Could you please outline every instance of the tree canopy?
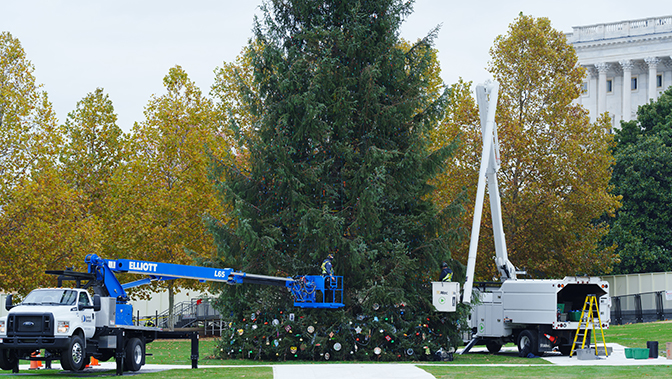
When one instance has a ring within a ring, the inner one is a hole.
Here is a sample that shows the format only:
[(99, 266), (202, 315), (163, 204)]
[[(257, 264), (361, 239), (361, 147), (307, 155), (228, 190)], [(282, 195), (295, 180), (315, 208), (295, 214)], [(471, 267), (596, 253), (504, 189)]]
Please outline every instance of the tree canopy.
[[(227, 204), (236, 210), (231, 223), (212, 223), (220, 260), (212, 264), (232, 266), (247, 272), (283, 276), (319, 273), (320, 262), (332, 252), (337, 274), (344, 274), (346, 314), (341, 316), (351, 320), (374, 309), (389, 312), (403, 302), (417, 311), (431, 312), (429, 281), (438, 274), (440, 261), (449, 259), (456, 231), (449, 225), (455, 208), (437, 209), (428, 197), (434, 189), (428, 182), (440, 172), (453, 146), (430, 151), (429, 132), (443, 116), (447, 95), (436, 94), (435, 76), (427, 75), (433, 62), (432, 35), (406, 47), (397, 37), (402, 18), (411, 12), (410, 3), (386, 0), (357, 2), (269, 1), (264, 16), (255, 27), (255, 38), (246, 54), (252, 65), (256, 96), (246, 99), (256, 137), (248, 144), (250, 160), (246, 166), (236, 164), (221, 167), (223, 178), (220, 187)], [(223, 297), (224, 309), (239, 318), (258, 311), (270, 315), (288, 304), (287, 296), (249, 286), (226, 288)], [(442, 317), (446, 322), (436, 326), (444, 336), (441, 342), (434, 340), (430, 343), (446, 345), (445, 333), (456, 333), (454, 316)], [(337, 313), (322, 314), (321, 323), (337, 322)], [(440, 317), (429, 313), (433, 323)]]
[(117, 167), (122, 163), (123, 157), (122, 147), (124, 134), (116, 123), (117, 117), (112, 102), (102, 88), (98, 88), (93, 92), (88, 94), (78, 103), (76, 109), (68, 115), (65, 123), (61, 128), (61, 133), (65, 139), (64, 144), (60, 152), (60, 159), (64, 176), (73, 187), (83, 191), (86, 196), (86, 203), (91, 213), (100, 219), (105, 211), (105, 204), (110, 193), (110, 181)]
[(614, 192), (622, 196), (623, 207), (618, 211), (607, 242), (616, 244), (620, 262), (616, 267), (616, 273), (621, 274), (649, 272), (672, 271), (672, 239), (669, 234), (672, 227), (672, 89), (668, 89), (654, 102), (641, 106), (638, 110), (638, 119), (622, 123), (620, 130), (616, 131), (617, 144), (614, 151), (615, 162), (612, 182), (615, 187)]
[(576, 273), (599, 274), (608, 273), (616, 260), (611, 248), (601, 248), (597, 245), (608, 230), (608, 223), (596, 221), (606, 215), (613, 215), (620, 204), (610, 185), (613, 139), (609, 132), (608, 122), (604, 117), (594, 124), (589, 122), (587, 110), (572, 101), (579, 96), (584, 70), (578, 64), (575, 51), (567, 42), (564, 34), (552, 28), (548, 19), (521, 15), (511, 25), (507, 35), (497, 37), (491, 52), (492, 60), (489, 65), (489, 70), (500, 84), (497, 119), (502, 160), (501, 185), (504, 222), (510, 258), (515, 265), (526, 267), (534, 277), (557, 277)]
[[(608, 273), (617, 259), (611, 246), (601, 247), (599, 243), (608, 230), (608, 223), (599, 221), (601, 217), (611, 217), (619, 206), (618, 197), (610, 192), (613, 138), (608, 132), (608, 121), (602, 118), (596, 123), (590, 124), (587, 110), (572, 101), (578, 97), (584, 70), (577, 63), (576, 54), (562, 33), (552, 28), (548, 19), (520, 15), (509, 27), (507, 34), (498, 36), (490, 52), (491, 58), (488, 68), (500, 86), (496, 118), (501, 159), (499, 178), (504, 227), (509, 258), (516, 265), (534, 277), (543, 278), (583, 273), (594, 274)], [(468, 85), (455, 86), (456, 96), (460, 94), (459, 118), (446, 120), (441, 130), (449, 139), (459, 135), (464, 144), (452, 163), (449, 176), (445, 180), (452, 183), (438, 185), (454, 193), (465, 187), (473, 200), (475, 192), (481, 146), (480, 128)], [(497, 273), (493, 260), (494, 248), (489, 208), (485, 207), (477, 263), (477, 277), (490, 281)], [(463, 225), (469, 229), (473, 207), (470, 203)], [(465, 243), (457, 255), (465, 263), (468, 249)]]
[(19, 180), (30, 172), (29, 168), (36, 158), (37, 150), (33, 148), (41, 131), (55, 126), (51, 105), (48, 101), (46, 92), (42, 91), (34, 76), (34, 66), (27, 58), (20, 41), (8, 32), (0, 32), (0, 205), (8, 200), (9, 194)]
[(58, 162), (58, 155), (63, 142), (50, 102), (33, 75), (34, 68), (27, 58), (19, 40), (4, 31), (0, 36), (0, 254), (3, 258), (3, 263), (0, 267), (0, 289), (7, 291), (14, 291), (24, 294), (36, 287), (56, 283), (43, 271), (68, 266), (83, 266), (83, 259), (77, 259), (88, 252), (97, 251), (100, 245), (100, 231), (97, 222), (88, 217), (87, 207), (82, 201), (83, 193), (69, 186), (62, 176)]
[[(226, 219), (208, 175), (208, 169), (211, 157), (222, 159), (228, 154), (229, 145), (222, 141), (219, 126), (212, 114), (212, 104), (179, 65), (170, 69), (163, 81), (166, 91), (163, 95), (152, 97), (145, 109), (145, 121), (136, 124), (124, 147), (124, 160), (112, 179), (113, 196), (108, 200), (110, 233), (109, 252), (111, 256), (180, 264), (193, 264), (193, 258), (210, 255), (213, 250), (212, 236), (206, 231), (204, 217), (208, 216)], [(175, 291), (185, 288), (193, 288), (199, 284), (195, 281), (177, 280), (161, 283), (168, 291), (171, 310)]]

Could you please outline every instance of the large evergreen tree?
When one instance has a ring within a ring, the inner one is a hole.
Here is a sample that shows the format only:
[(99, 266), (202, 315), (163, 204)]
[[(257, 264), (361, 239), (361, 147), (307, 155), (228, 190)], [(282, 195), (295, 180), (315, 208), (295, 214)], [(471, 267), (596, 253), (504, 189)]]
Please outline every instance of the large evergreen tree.
[[(247, 52), (253, 68), (255, 89), (245, 95), (256, 135), (244, 141), (251, 160), (245, 164), (221, 166), (224, 179), (220, 183), (224, 198), (235, 210), (235, 218), (228, 224), (214, 221), (212, 229), (220, 252), (216, 264), (248, 272), (281, 276), (319, 273), (319, 265), (327, 254), (334, 253), (336, 274), (345, 276), (345, 311), (298, 311), (304, 323), (315, 323), (322, 334), (315, 332), (308, 347), (293, 351), (329, 353), (319, 338), (342, 341), (344, 354), (358, 358), (373, 357), (377, 339), (383, 338), (382, 356), (391, 359), (422, 352), (457, 343), (455, 316), (433, 313), (428, 283), (437, 277), (440, 261), (449, 259), (456, 234), (450, 226), (460, 207), (453, 204), (439, 211), (428, 197), (434, 188), (427, 183), (439, 172), (453, 147), (449, 146), (430, 152), (428, 133), (442, 117), (447, 95), (435, 95), (432, 75), (427, 75), (432, 62), (432, 34), (407, 48), (399, 39), (399, 26), (412, 9), (410, 3), (397, 0), (353, 1), (272, 0), (264, 6), (264, 18), (256, 23), (254, 40)], [(289, 295), (275, 288), (248, 286), (229, 287), (222, 295), (223, 312), (239, 322), (277, 318), (292, 305)], [(296, 338), (299, 347), (300, 333), (294, 333), (277, 346), (271, 345), (276, 353)], [(255, 329), (253, 340), (269, 339), (264, 328)], [(231, 349), (229, 343), (225, 353), (245, 352), (247, 348)], [(249, 353), (262, 353), (261, 341)]]

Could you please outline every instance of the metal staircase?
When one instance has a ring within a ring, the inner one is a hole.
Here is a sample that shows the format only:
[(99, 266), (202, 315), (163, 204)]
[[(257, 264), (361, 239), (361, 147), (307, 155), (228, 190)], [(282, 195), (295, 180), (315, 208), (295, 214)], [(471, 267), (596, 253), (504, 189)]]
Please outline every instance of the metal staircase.
[(221, 319), (221, 315), (217, 312), (213, 306), (214, 298), (200, 298), (198, 299), (193, 299), (175, 304), (172, 313), (172, 317), (169, 309), (154, 315), (142, 317), (138, 320), (140, 325), (152, 325), (157, 327), (170, 329), (177, 328), (183, 328), (195, 326), (202, 326), (202, 324)]

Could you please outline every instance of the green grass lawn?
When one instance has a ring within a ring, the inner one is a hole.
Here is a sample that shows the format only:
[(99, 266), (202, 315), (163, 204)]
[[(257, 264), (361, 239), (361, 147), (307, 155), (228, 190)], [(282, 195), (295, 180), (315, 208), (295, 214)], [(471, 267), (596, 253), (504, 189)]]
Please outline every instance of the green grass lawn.
[[(146, 358), (146, 364), (180, 364), (191, 365), (190, 357), (191, 345), (189, 340), (158, 340), (147, 345), (147, 353), (152, 354)], [(236, 359), (224, 360), (214, 358), (214, 351), (216, 347), (216, 340), (211, 338), (204, 338), (199, 341), (199, 366), (216, 365), (245, 365), (292, 364), (302, 363), (315, 364), (326, 364), (331, 363), (326, 361), (299, 361), (295, 360), (281, 361), (261, 361)], [(445, 364), (518, 364), (523, 363), (546, 364), (551, 364), (546, 361), (539, 359), (532, 360), (525, 358), (519, 358), (516, 352), (512, 353), (491, 354), (478, 352), (461, 355), (455, 355), (455, 360), (451, 362), (445, 362)], [(366, 362), (374, 364), (377, 362)]]
[[(168, 370), (160, 372), (144, 373), (140, 374), (124, 373), (125, 378), (134, 376), (145, 379), (162, 378), (170, 379), (177, 378), (196, 378), (200, 379), (229, 378), (262, 379), (273, 379), (273, 372), (271, 367), (238, 367), (230, 368), (214, 368), (182, 369)], [(85, 378), (116, 377), (116, 370), (98, 371), (84, 371), (76, 373), (66, 373), (59, 370), (40, 370), (38, 371), (22, 371), (17, 375), (24, 376), (33, 376), (41, 378)], [(0, 371), (0, 377), (11, 377), (16, 375), (8, 371)]]
[(202, 369), (200, 368), (196, 370), (189, 369), (179, 370), (172, 370), (156, 373), (143, 374), (141, 378), (163, 378), (167, 379), (180, 378), (188, 378), (211, 379), (232, 378), (259, 379), (273, 379), (273, 372), (271, 367), (241, 367), (239, 368), (218, 368)]
[(645, 348), (647, 345), (647, 341), (658, 341), (659, 356), (665, 356), (667, 342), (672, 342), (672, 322), (663, 321), (663, 322), (642, 323), (634, 324), (620, 325), (616, 326), (612, 325), (609, 329), (605, 331), (605, 338), (608, 343), (616, 343), (628, 347), (632, 347)]
[[(672, 342), (672, 322), (654, 322), (652, 323), (633, 324), (613, 326), (605, 330), (605, 338), (607, 343), (616, 343), (628, 347), (646, 347), (647, 341), (659, 341), (659, 354), (664, 357), (666, 350), (665, 342)], [(158, 340), (147, 345), (147, 352), (153, 355), (146, 358), (148, 364), (181, 364), (190, 365), (190, 340)], [(519, 358), (516, 353), (503, 353), (494, 355), (486, 353), (470, 353), (461, 356), (456, 354), (454, 362), (445, 362), (447, 364), (549, 364), (541, 359), (532, 361), (526, 358)], [(212, 338), (204, 338), (199, 341), (199, 365), (243, 365), (266, 364), (280, 364), (285, 362), (273, 361), (229, 360), (214, 359), (216, 340)], [(302, 363), (292, 360), (285, 363)], [(598, 344), (601, 338), (598, 331)], [(318, 363), (310, 361), (305, 363)]]
[[(152, 355), (146, 357), (146, 364), (178, 364), (191, 365), (191, 340), (157, 340), (146, 345), (146, 353)], [(203, 338), (199, 340), (199, 365), (206, 364), (231, 364), (219, 359), (213, 359), (215, 347), (216, 347), (215, 339), (211, 338)]]
[[(672, 377), (672, 360), (669, 365), (653, 366), (605, 366), (597, 367), (579, 366), (573, 367), (553, 365), (542, 359), (519, 358), (516, 352), (499, 354), (473, 353), (455, 356), (455, 360), (451, 362), (440, 362), (433, 366), (423, 365), (423, 361), (416, 364), (437, 378), (500, 378), (533, 377), (546, 378), (605, 377), (613, 378), (646, 377)], [(213, 359), (217, 340), (210, 338), (204, 338), (199, 341), (199, 369), (168, 370), (163, 372), (142, 374), (142, 378), (197, 378), (201, 379), (220, 378), (273, 379), (273, 372), (271, 367), (248, 367), (216, 368), (211, 366), (216, 365), (238, 366), (288, 364), (328, 364), (332, 362), (272, 361), (231, 360)], [(604, 332), (607, 343), (616, 343), (628, 347), (646, 347), (646, 341), (659, 341), (659, 354), (665, 356), (665, 342), (672, 342), (672, 322), (656, 322), (652, 323), (612, 326)], [(147, 353), (153, 354), (146, 359), (146, 364), (177, 364), (190, 365), (190, 340), (158, 340), (147, 345)], [(67, 377), (84, 377), (115, 376), (114, 370), (107, 372), (64, 374), (54, 369), (29, 372), (40, 377), (58, 378)], [(8, 371), (0, 371), (0, 376), (13, 375)], [(490, 367), (479, 366), (484, 364), (493, 365)], [(524, 365), (528, 366), (511, 366), (511, 364)]]
[[(441, 366), (420, 366), (438, 379), (445, 378), (508, 378), (527, 377), (550, 378), (602, 377), (617, 378), (648, 377), (672, 377), (672, 359), (670, 365), (652, 366), (608, 366), (594, 367), (580, 366), (572, 367), (551, 365), (547, 366), (537, 366), (538, 361), (547, 362), (542, 360), (535, 359), (534, 361), (509, 354), (503, 362), (494, 360), (502, 353), (487, 359), (488, 354), (469, 354), (461, 357), (453, 363), (465, 363), (465, 359), (472, 363), (477, 363), (474, 359), (484, 359), (500, 364), (505, 363), (524, 363), (535, 364), (535, 366), (523, 367), (477, 367), (451, 366), (447, 363)], [(626, 347), (646, 347), (647, 341), (658, 341), (660, 356), (666, 356), (666, 342), (672, 342), (672, 322), (655, 322), (651, 323), (620, 325), (613, 325), (605, 331), (605, 339), (607, 343), (617, 343)], [(598, 343), (602, 339), (598, 332)], [(479, 358), (478, 355), (483, 355), (487, 358)]]

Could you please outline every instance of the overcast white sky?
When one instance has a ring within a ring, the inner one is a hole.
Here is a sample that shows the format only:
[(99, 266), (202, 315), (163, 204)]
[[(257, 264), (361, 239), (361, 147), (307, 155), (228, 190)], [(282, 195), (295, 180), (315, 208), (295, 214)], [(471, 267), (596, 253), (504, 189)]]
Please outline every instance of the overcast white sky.
[[(133, 123), (144, 119), (143, 110), (151, 95), (163, 93), (162, 79), (172, 66), (181, 65), (206, 95), (214, 79), (213, 70), (226, 62), (233, 61), (249, 38), (255, 13), (260, 14), (258, 7), (262, 0), (147, 0), (86, 1), (82, 0), (0, 0), (0, 31), (8, 31), (21, 41), (29, 60), (33, 62), (38, 82), (43, 84), (55, 108), (60, 123), (64, 122), (67, 115), (86, 94), (101, 86), (112, 100), (119, 118), (118, 125), (129, 132)], [(479, 84), (489, 78), (485, 68), (489, 58), (489, 50), (495, 37), (506, 32), (508, 26), (520, 12), (537, 17), (549, 17), (555, 29), (571, 33), (572, 27), (652, 17), (672, 15), (672, 3), (668, 0), (649, 0), (641, 3), (630, 0), (471, 0), (464, 1), (434, 0), (416, 0), (413, 13), (402, 26), (402, 37), (413, 41), (424, 36), (436, 25), (443, 25), (436, 43), (444, 82), (453, 84), (460, 77)]]

